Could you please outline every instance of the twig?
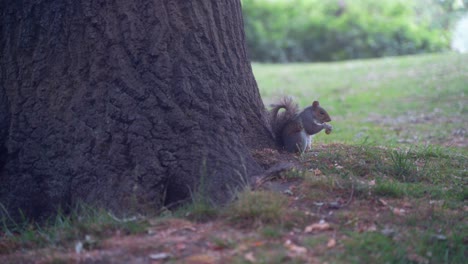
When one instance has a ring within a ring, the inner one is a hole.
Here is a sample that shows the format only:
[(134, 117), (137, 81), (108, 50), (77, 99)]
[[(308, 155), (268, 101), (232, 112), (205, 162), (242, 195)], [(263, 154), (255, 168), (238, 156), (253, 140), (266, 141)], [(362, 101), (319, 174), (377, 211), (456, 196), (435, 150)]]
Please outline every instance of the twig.
[(128, 218), (124, 218), (120, 219), (118, 218), (110, 212), (108, 212), (108, 215), (113, 219), (118, 222), (124, 223), (129, 222), (140, 220), (144, 218), (144, 217), (140, 215), (134, 216)]

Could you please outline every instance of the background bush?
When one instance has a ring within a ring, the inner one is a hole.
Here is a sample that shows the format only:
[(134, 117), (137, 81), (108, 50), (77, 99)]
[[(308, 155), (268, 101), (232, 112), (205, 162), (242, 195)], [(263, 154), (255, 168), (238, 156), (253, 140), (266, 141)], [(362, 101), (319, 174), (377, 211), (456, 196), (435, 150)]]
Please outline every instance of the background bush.
[(421, 0), (408, 1), (402, 0), (288, 0), (242, 0), (247, 42), (251, 59), (255, 61), (270, 62), (315, 61), (327, 61), (400, 55), (442, 51), (449, 48), (449, 31), (450, 19), (445, 15), (460, 9), (449, 3), (461, 1)]

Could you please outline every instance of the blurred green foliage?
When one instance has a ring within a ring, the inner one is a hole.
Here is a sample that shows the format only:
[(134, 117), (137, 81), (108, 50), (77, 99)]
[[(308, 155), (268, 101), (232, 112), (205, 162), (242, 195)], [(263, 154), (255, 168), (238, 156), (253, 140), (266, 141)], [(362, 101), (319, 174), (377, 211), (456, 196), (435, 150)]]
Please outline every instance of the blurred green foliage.
[(242, 2), (247, 43), (251, 59), (255, 61), (270, 62), (315, 61), (329, 61), (401, 55), (443, 51), (449, 49), (449, 20), (447, 14), (451, 14), (460, 9), (455, 2), (460, 2), (463, 10), (465, 6), (461, 0), (416, 0), (412, 1), (398, 0), (327, 0), (243, 0)]

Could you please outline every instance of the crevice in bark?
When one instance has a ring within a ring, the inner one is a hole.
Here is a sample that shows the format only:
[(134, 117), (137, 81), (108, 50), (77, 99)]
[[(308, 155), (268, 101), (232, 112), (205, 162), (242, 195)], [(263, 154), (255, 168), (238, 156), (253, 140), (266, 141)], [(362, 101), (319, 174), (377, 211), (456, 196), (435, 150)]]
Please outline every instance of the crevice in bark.
[(11, 117), (9, 109), (9, 102), (5, 92), (4, 87), (0, 87), (0, 170), (1, 172), (3, 168), (7, 161), (8, 155), (8, 150), (6, 145), (8, 137), (9, 131), (9, 126)]

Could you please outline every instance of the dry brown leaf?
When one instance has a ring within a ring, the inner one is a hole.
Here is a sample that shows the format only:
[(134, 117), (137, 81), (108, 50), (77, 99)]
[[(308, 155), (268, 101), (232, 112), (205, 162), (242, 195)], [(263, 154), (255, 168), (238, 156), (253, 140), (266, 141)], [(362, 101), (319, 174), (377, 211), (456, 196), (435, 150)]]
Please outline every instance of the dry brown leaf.
[(319, 169), (315, 169), (314, 171), (314, 175), (317, 176), (318, 176), (322, 175), (322, 171)]
[(374, 232), (377, 231), (377, 226), (375, 224), (371, 224), (370, 227), (369, 225), (366, 231), (370, 232)]
[(380, 198), (380, 199), (377, 200), (383, 205), (386, 206), (388, 206), (388, 203), (384, 200)]
[(188, 257), (184, 259), (184, 263), (193, 264), (212, 264), (216, 263), (216, 259), (213, 256), (205, 254), (196, 254), (198, 255), (193, 255)]
[(407, 255), (408, 259), (409, 260), (416, 263), (421, 264), (425, 264), (429, 263), (429, 260), (415, 253), (411, 253)]
[(357, 230), (359, 233), (366, 232), (372, 232), (377, 231), (377, 226), (373, 223), (366, 224), (362, 223), (363, 224), (358, 224), (358, 226)]
[(236, 248), (236, 252), (240, 252), (245, 251), (249, 248), (249, 246), (245, 244), (241, 244)]
[(186, 245), (183, 243), (177, 243), (176, 245), (176, 249), (179, 251), (186, 249)]
[(395, 215), (402, 216), (404, 216), (406, 213), (405, 209), (399, 208), (393, 208), (392, 211)]
[(247, 261), (254, 262), (256, 262), (256, 258), (254, 257), (253, 252), (249, 252), (245, 254), (244, 257)]
[(406, 208), (412, 208), (412, 204), (411, 203), (406, 201), (407, 202), (405, 202), (401, 205)]
[(213, 250), (217, 251), (224, 250), (226, 247), (224, 245), (216, 244), (218, 243), (207, 242), (208, 247)]
[(308, 226), (305, 228), (305, 232), (308, 233), (315, 231), (319, 231), (330, 230), (331, 228), (330, 224), (329, 224), (323, 220), (318, 223), (312, 224)]
[(331, 240), (330, 238), (327, 244), (327, 248), (334, 248), (336, 245), (336, 240), (335, 238), (331, 238)]
[(252, 245), (252, 246), (257, 247), (263, 246), (265, 243), (264, 241), (255, 241), (257, 242), (253, 242)]
[(431, 205), (442, 206), (444, 203), (444, 201), (442, 200), (430, 200), (429, 203)]
[(299, 246), (294, 244), (291, 240), (287, 240), (284, 244), (285, 247), (292, 252), (298, 254), (305, 254), (307, 253), (307, 249), (304, 247)]

